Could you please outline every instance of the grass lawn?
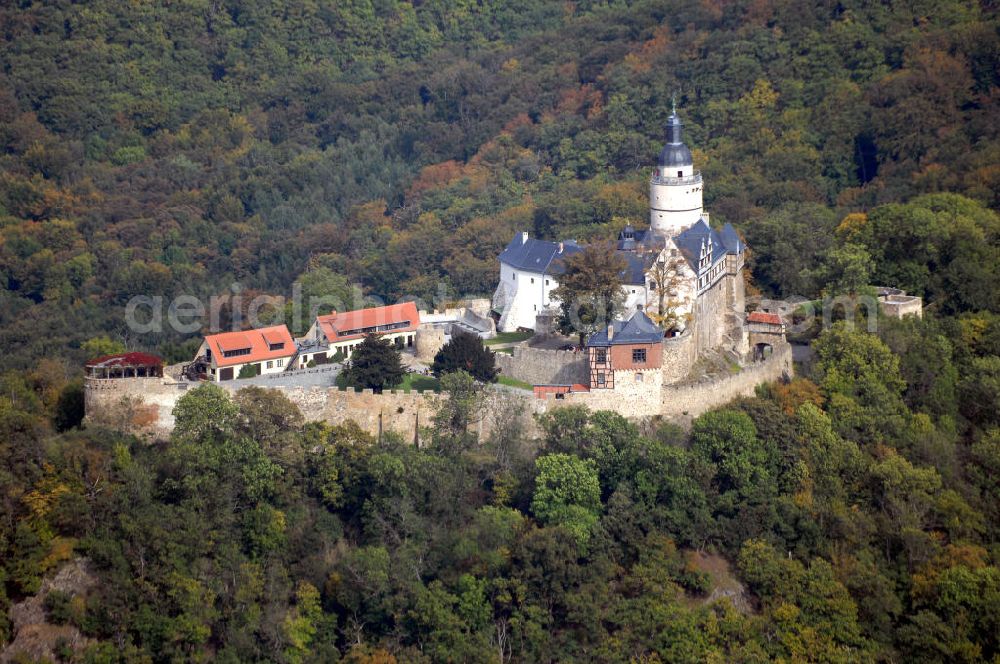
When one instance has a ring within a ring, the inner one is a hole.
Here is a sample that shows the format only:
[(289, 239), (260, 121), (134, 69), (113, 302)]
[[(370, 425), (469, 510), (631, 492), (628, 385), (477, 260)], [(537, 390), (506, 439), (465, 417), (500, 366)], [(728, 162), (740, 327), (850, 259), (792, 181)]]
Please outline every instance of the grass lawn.
[(484, 344), (488, 346), (507, 343), (512, 343), (524, 341), (534, 336), (532, 332), (500, 332), (493, 338), (485, 340)]
[(439, 379), (432, 376), (428, 376), (410, 373), (407, 373), (400, 385), (392, 389), (407, 391), (411, 391), (415, 390), (422, 391), (432, 390), (438, 393), (441, 388)]
[(511, 355), (513, 355), (514, 350), (511, 346), (506, 348), (500, 348), (495, 350), (494, 352), (497, 353), (503, 353)]
[(508, 386), (528, 390), (533, 390), (533, 385), (507, 376), (501, 375), (498, 378), (498, 383)]

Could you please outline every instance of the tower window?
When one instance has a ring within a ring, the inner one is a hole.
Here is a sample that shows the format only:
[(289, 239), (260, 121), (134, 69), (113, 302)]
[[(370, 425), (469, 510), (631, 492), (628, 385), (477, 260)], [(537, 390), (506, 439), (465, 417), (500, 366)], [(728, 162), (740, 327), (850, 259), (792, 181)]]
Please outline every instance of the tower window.
[(678, 170), (678, 174), (677, 177), (679, 178), (683, 177), (683, 172), (682, 170)]

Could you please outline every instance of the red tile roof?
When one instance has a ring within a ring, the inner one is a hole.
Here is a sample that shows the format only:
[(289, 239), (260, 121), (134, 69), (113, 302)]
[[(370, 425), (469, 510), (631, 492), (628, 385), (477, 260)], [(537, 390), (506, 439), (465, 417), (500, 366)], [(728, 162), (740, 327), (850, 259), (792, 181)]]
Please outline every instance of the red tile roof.
[(317, 322), (322, 332), (330, 343), (360, 338), (371, 332), (378, 334), (415, 331), (420, 325), (419, 313), (414, 302), (405, 302), (399, 304), (351, 311), (318, 316)]
[(124, 353), (102, 356), (88, 361), (85, 366), (88, 368), (135, 367), (158, 367), (162, 366), (162, 359), (155, 355), (139, 352)]
[[(297, 348), (285, 324), (261, 329), (224, 333), (206, 336), (205, 341), (209, 346), (216, 366), (222, 367), (290, 357), (296, 354)], [(248, 349), (249, 353), (228, 357), (224, 356), (226, 351), (234, 351)], [(271, 350), (271, 345), (284, 344), (281, 348)]]
[(753, 312), (748, 315), (747, 320), (750, 323), (761, 323), (777, 325), (781, 325), (782, 321), (779, 315), (771, 313), (759, 312)]
[(585, 392), (590, 392), (589, 387), (581, 384), (577, 384), (567, 385), (561, 384), (559, 385), (533, 385), (533, 392), (535, 397), (542, 399), (548, 394), (559, 394)]

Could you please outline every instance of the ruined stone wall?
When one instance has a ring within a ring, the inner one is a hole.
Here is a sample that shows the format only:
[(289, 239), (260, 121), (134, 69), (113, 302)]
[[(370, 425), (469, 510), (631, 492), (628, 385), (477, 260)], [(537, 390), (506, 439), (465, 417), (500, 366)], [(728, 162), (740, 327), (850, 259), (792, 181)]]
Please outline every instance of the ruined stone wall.
[(589, 371), (586, 353), (580, 352), (539, 349), (522, 346), (515, 346), (512, 355), (501, 353), (496, 354), (496, 362), (502, 374), (533, 385), (546, 384), (572, 384), (577, 383), (587, 385), (589, 381)]
[(922, 317), (922, 301), (920, 297), (902, 294), (900, 295), (890, 295), (884, 298), (880, 298), (880, 302), (884, 313), (887, 316), (900, 319), (908, 315)]

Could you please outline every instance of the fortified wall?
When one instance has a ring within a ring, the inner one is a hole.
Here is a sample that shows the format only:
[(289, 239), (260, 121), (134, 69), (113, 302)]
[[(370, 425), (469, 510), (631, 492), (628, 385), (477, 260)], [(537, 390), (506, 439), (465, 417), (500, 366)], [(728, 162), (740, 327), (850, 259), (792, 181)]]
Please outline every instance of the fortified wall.
[[(520, 400), (512, 410), (519, 413), (523, 430), (531, 435), (538, 431), (532, 415), (578, 403), (593, 410), (610, 410), (630, 418), (646, 419), (658, 416), (684, 422), (741, 396), (752, 396), (756, 385), (792, 376), (791, 345), (780, 344), (768, 359), (748, 366), (737, 374), (666, 386), (659, 381), (635, 381), (633, 376), (624, 376), (627, 388), (615, 390), (550, 394), (541, 399), (519, 391), (497, 390), (505, 398)], [(406, 440), (418, 440), (419, 429), (430, 424), (442, 396), (431, 392), (387, 391), (378, 395), (369, 390), (357, 392), (330, 387), (298, 387), (276, 386), (299, 408), (307, 421), (323, 421), (334, 425), (353, 420), (373, 436), (384, 430), (396, 432)], [(179, 398), (195, 387), (194, 383), (176, 382), (169, 378), (88, 379), (85, 385), (86, 421), (135, 434), (148, 439), (166, 439), (174, 428), (173, 410)], [(584, 382), (573, 372), (586, 371), (586, 364), (579, 360), (556, 365), (545, 363), (553, 352), (572, 356), (572, 352), (523, 349), (528, 352), (508, 359), (534, 363), (540, 374), (548, 370), (551, 382), (558, 382), (556, 375), (569, 375), (572, 382)], [(486, 436), (493, 425), (491, 417), (485, 417), (479, 427), (479, 433)], [(216, 384), (233, 393), (241, 387), (235, 382)]]
[(758, 385), (791, 377), (793, 370), (792, 350), (790, 344), (782, 344), (774, 348), (773, 354), (767, 359), (744, 367), (739, 373), (679, 384), (656, 386), (659, 398), (652, 394), (643, 383), (629, 383), (630, 387), (625, 390), (596, 390), (589, 392), (575, 392), (558, 395), (550, 394), (538, 400), (544, 407), (535, 410), (542, 412), (569, 405), (584, 405), (593, 410), (612, 410), (629, 418), (644, 418), (660, 416), (669, 420), (686, 421), (740, 397), (753, 395)]
[(679, 382), (688, 376), (697, 359), (698, 354), (696, 336), (689, 327), (680, 336), (664, 339), (662, 346), (662, 364), (663, 384), (670, 384)]
[(502, 374), (535, 385), (550, 385), (589, 384), (589, 368), (586, 353), (581, 352), (540, 349), (523, 346), (514, 346), (512, 355), (496, 353), (496, 364), (500, 369)]
[[(417, 392), (388, 391), (377, 395), (370, 390), (356, 391), (349, 389), (342, 390), (334, 387), (301, 387), (275, 386), (298, 407), (307, 421), (323, 421), (335, 425), (352, 420), (373, 436), (381, 430), (395, 432), (412, 441), (421, 427), (428, 425), (437, 409), (437, 401), (442, 397), (432, 392)], [(166, 439), (173, 429), (175, 422), (172, 411), (179, 398), (198, 385), (159, 378), (88, 379), (85, 385), (85, 403), (86, 421), (133, 433), (149, 439)], [(230, 383), (215, 383), (233, 394), (242, 386), (236, 382)]]

